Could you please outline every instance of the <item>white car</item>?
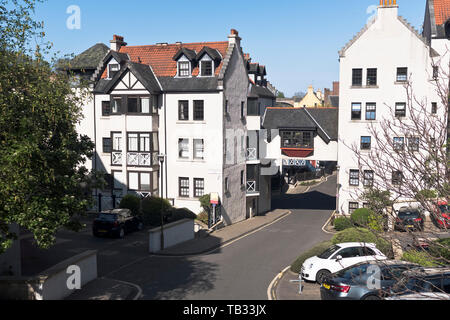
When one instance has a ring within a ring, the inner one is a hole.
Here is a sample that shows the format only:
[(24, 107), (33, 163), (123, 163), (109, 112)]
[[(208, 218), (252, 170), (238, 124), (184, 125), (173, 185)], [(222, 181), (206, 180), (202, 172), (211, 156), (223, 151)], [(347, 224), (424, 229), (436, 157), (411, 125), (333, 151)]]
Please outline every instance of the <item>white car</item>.
[(343, 243), (332, 246), (320, 255), (308, 259), (303, 263), (301, 271), (302, 278), (308, 281), (316, 281), (320, 284), (331, 274), (361, 262), (380, 260), (387, 260), (387, 258), (381, 251), (377, 249), (375, 244), (371, 243), (362, 243), (354, 242), (352, 243)]

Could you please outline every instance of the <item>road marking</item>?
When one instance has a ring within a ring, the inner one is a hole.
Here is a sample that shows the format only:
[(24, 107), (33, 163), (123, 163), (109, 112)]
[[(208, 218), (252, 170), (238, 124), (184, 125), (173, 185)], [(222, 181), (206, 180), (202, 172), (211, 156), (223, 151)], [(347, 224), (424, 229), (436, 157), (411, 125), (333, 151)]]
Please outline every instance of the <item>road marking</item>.
[(128, 282), (115, 279), (103, 277), (103, 279), (107, 279), (111, 280), (127, 285), (134, 287), (138, 290), (138, 291), (137, 295), (131, 300), (137, 300), (141, 297), (142, 293), (142, 290), (140, 286), (136, 284)]
[(273, 300), (277, 300), (276, 297), (276, 288), (278, 284), (278, 283), (286, 272), (290, 269), (290, 266), (288, 266), (275, 277), (270, 284), (267, 290), (267, 292), (268, 300), (272, 301)]

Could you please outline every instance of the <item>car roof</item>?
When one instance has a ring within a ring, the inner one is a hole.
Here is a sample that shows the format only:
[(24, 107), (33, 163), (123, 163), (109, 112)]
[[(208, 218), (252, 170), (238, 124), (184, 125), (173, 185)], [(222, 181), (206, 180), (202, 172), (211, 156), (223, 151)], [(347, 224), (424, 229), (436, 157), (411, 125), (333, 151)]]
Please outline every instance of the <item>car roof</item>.
[(128, 209), (112, 209), (114, 210), (102, 211), (101, 214), (126, 214), (132, 212)]
[(441, 268), (423, 268), (407, 271), (407, 275), (410, 276), (429, 276), (446, 275), (450, 275), (450, 267), (443, 267)]
[(373, 243), (355, 242), (348, 242), (344, 243), (340, 243), (336, 245), (342, 248), (355, 247), (363, 247), (363, 246), (376, 248), (376, 245)]

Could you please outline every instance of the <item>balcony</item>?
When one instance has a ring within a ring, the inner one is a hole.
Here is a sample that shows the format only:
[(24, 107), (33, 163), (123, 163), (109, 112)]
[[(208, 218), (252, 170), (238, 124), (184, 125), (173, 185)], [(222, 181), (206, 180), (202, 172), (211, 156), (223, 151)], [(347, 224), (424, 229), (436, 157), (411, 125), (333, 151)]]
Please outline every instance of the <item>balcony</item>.
[(257, 161), (259, 160), (258, 153), (258, 149), (256, 148), (247, 148), (246, 156), (246, 160), (249, 161)]
[(257, 181), (247, 181), (246, 184), (246, 192), (247, 196), (259, 196), (260, 194), (258, 188)]
[[(142, 152), (128, 152), (126, 156), (126, 162), (127, 166), (136, 167), (150, 167), (158, 164), (158, 153)], [(123, 165), (123, 152), (112, 152), (112, 156), (111, 161), (112, 166), (119, 166)]]
[(111, 164), (114, 166), (121, 166), (123, 164), (122, 153), (123, 152), (112, 152), (111, 157)]

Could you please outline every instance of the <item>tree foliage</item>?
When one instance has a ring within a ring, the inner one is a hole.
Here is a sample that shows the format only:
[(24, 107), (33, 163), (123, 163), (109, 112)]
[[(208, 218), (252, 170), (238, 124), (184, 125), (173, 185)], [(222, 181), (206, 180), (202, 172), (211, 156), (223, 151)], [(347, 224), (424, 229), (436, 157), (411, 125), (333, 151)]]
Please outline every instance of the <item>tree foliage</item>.
[(77, 231), (82, 226), (74, 217), (84, 213), (91, 204), (91, 190), (98, 180), (95, 174), (88, 172), (84, 165), (87, 159), (92, 157), (94, 145), (87, 136), (78, 136), (75, 125), (81, 120), (81, 106), (84, 99), (84, 89), (80, 88), (80, 95), (75, 95), (70, 85), (70, 75), (55, 72), (51, 63), (44, 60), (44, 56), (50, 47), (43, 39), (42, 23), (35, 22), (32, 17), (37, 0), (16, 0), (10, 1), (0, 0), (0, 92), (0, 253), (9, 247), (16, 235), (9, 232), (9, 225), (14, 223), (30, 231), (41, 248), (49, 248), (54, 242), (55, 234), (62, 226)]

